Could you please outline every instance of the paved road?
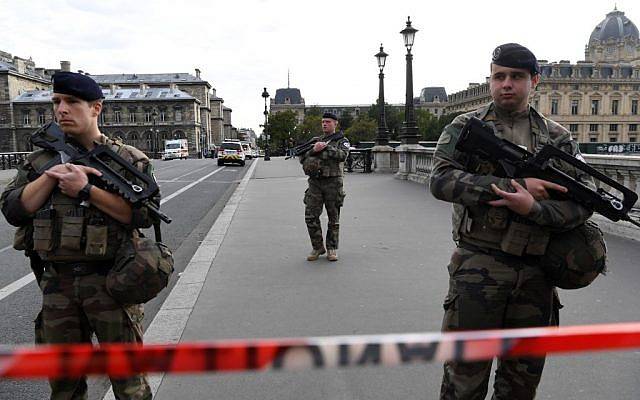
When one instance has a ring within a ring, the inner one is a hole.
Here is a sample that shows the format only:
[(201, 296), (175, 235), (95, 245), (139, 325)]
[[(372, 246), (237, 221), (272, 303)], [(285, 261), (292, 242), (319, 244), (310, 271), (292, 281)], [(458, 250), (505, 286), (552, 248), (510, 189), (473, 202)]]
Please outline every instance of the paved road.
[[(174, 220), (170, 225), (163, 225), (163, 240), (174, 252), (177, 273), (173, 277), (171, 285), (175, 284), (178, 276), (191, 257), (218, 214), (248, 168), (250, 161), (245, 167), (233, 166), (218, 167), (215, 161), (210, 159), (200, 160), (192, 160), (154, 161), (155, 173), (165, 200), (170, 199), (162, 205), (162, 210)], [(41, 295), (34, 281), (0, 301), (0, 344), (33, 344), (33, 320), (41, 306)], [(11, 247), (14, 229), (1, 216), (0, 232), (0, 289), (25, 276), (30, 276), (30, 269), (22, 252), (15, 251)], [(39, 399), (48, 397), (48, 385), (43, 381), (0, 381), (0, 399)], [(159, 297), (147, 304), (145, 311), (145, 329), (170, 291), (165, 289)], [(107, 379), (91, 379), (90, 399), (99, 398), (107, 389), (108, 383)], [(194, 186), (181, 192), (182, 189), (206, 177)], [(147, 234), (154, 235), (151, 229)], [(5, 185), (0, 181), (0, 187)]]

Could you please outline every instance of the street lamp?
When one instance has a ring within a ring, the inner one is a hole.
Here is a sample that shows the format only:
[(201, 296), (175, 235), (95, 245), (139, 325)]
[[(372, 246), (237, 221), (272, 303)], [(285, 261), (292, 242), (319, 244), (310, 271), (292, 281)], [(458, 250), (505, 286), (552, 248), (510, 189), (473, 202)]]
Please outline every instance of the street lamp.
[(158, 141), (156, 125), (158, 113), (154, 110), (152, 114), (152, 120), (153, 124), (152, 133), (153, 133), (152, 142), (153, 153), (152, 158), (156, 158), (157, 156), (158, 149), (159, 145)]
[(268, 119), (267, 100), (270, 96), (265, 86), (262, 96), (264, 99), (264, 115), (265, 119), (264, 128), (264, 132), (266, 141), (265, 146), (264, 160), (266, 161), (270, 160), (269, 151), (269, 136), (268, 123)]
[(385, 112), (384, 87), (383, 81), (384, 77), (383, 71), (388, 54), (383, 51), (382, 43), (379, 52), (375, 55), (378, 65), (380, 71), (379, 76), (379, 94), (378, 105), (379, 109), (378, 118), (378, 134), (376, 140), (376, 145), (381, 146), (388, 145), (388, 141), (389, 133), (386, 125)]
[(407, 48), (406, 61), (406, 85), (405, 118), (400, 131), (401, 133), (400, 137), (403, 144), (417, 144), (419, 136), (414, 114), (413, 95), (412, 59), (411, 49), (414, 42), (415, 34), (418, 30), (412, 27), (411, 24), (410, 17), (408, 17), (405, 28), (400, 32), (403, 36), (405, 47)]

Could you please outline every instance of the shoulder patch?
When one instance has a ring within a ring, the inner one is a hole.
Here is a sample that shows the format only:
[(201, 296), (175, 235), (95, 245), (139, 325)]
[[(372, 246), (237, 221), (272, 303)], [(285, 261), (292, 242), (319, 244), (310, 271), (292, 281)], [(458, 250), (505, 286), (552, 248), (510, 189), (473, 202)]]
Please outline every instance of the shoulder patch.
[(350, 142), (346, 139), (342, 141), (342, 146), (347, 149), (348, 149), (352, 146), (350, 146)]

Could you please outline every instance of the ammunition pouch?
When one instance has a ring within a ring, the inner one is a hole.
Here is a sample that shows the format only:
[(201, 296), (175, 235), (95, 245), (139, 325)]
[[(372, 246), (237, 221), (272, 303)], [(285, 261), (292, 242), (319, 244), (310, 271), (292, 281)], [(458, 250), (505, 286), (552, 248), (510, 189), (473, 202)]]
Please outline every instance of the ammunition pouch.
[(168, 285), (169, 279), (173, 271), (174, 262), (171, 251), (162, 243), (142, 236), (135, 231), (131, 237), (125, 239), (116, 254), (115, 266), (109, 272), (106, 278), (106, 288), (109, 294), (117, 301), (122, 304), (142, 304), (156, 297), (160, 291)]
[(590, 220), (582, 225), (567, 232), (555, 233), (551, 235), (550, 242), (546, 252), (541, 261), (542, 266), (548, 279), (553, 285), (563, 289), (576, 289), (585, 287), (592, 283), (598, 275), (606, 273), (606, 255), (607, 249), (602, 232), (596, 223)]
[(303, 161), (303, 170), (305, 174), (310, 177), (318, 177), (322, 176), (322, 162), (318, 157), (310, 156)]

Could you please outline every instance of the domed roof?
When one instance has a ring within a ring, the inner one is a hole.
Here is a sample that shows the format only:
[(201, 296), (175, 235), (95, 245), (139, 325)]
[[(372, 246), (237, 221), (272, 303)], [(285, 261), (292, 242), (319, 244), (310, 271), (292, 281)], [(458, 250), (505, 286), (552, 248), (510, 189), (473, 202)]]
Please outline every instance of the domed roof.
[(605, 41), (609, 39), (622, 39), (629, 36), (637, 40), (639, 39), (639, 33), (638, 29), (632, 21), (625, 17), (623, 12), (613, 9), (615, 10), (607, 14), (605, 19), (596, 26), (591, 35), (589, 40), (590, 44), (594, 40)]

